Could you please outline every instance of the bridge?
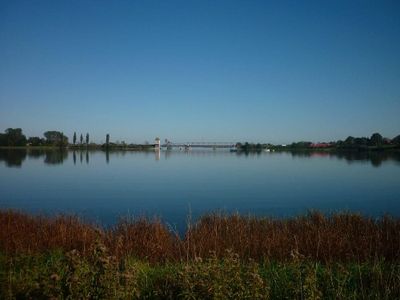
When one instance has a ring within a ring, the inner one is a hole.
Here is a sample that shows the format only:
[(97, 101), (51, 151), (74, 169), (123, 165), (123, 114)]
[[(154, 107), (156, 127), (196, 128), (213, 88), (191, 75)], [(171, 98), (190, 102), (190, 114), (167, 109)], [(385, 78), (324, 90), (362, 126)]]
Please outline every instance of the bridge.
[(215, 148), (234, 148), (236, 145), (236, 143), (230, 142), (194, 142), (176, 143), (166, 140), (166, 142), (165, 143), (161, 145), (161, 147), (168, 148)]

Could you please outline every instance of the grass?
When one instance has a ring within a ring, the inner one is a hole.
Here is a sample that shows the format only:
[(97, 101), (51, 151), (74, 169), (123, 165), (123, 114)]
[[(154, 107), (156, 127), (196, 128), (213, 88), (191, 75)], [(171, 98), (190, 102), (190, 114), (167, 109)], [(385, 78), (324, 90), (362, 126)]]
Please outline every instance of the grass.
[(181, 238), (158, 219), (125, 219), (108, 229), (85, 222), (74, 216), (58, 216), (54, 217), (34, 216), (14, 211), (0, 211), (0, 299), (196, 299), (400, 299), (400, 220), (386, 216), (378, 219), (369, 218), (355, 214), (343, 213), (326, 216), (315, 212), (305, 216), (288, 219), (257, 218), (248, 216), (216, 214), (206, 215), (189, 227)]

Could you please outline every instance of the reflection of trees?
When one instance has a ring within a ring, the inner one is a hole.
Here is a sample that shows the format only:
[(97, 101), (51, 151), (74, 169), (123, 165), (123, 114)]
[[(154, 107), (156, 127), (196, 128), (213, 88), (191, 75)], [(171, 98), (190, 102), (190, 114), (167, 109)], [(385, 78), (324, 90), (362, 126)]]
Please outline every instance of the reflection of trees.
[(5, 161), (6, 166), (9, 167), (21, 167), (22, 163), (26, 158), (28, 152), (24, 149), (19, 149), (17, 150), (0, 150), (0, 161)]
[(336, 156), (340, 159), (344, 159), (349, 163), (356, 162), (354, 161), (365, 162), (369, 162), (375, 167), (379, 167), (382, 163), (382, 162), (387, 160), (390, 158), (390, 154), (385, 152), (370, 152), (364, 151), (360, 152), (356, 151), (352, 151), (348, 152), (341, 152), (335, 153), (335, 157)]
[(252, 151), (246, 150), (241, 150), (236, 152), (235, 151), (236, 155), (240, 156), (244, 155), (245, 156), (250, 156), (248, 155), (252, 156), (259, 155), (262, 153), (262, 150), (258, 150), (260, 149), (256, 150), (250, 150)]
[(45, 164), (62, 164), (64, 160), (68, 158), (68, 151), (57, 151), (53, 150), (55, 151), (46, 151), (46, 155), (44, 161)]
[(290, 152), (293, 158), (294, 157), (306, 157), (304, 158), (312, 157), (313, 152), (314, 153), (318, 153), (320, 152), (309, 151), (305, 151), (300, 150), (296, 151), (290, 151)]
[(172, 153), (172, 150), (167, 148), (166, 152), (165, 150), (164, 153), (164, 157), (166, 161), (171, 155)]
[(395, 161), (400, 162), (400, 152), (396, 151), (341, 151), (329, 152), (307, 151), (291, 151), (291, 155), (294, 157), (303, 157), (303, 158), (319, 156), (326, 156), (333, 157), (339, 159), (343, 159), (350, 164), (354, 162), (363, 162), (367, 163), (369, 162), (375, 167), (379, 167), (384, 161), (391, 160)]
[(37, 159), (45, 155), (45, 151), (43, 150), (33, 149), (29, 149), (27, 152), (29, 158)]

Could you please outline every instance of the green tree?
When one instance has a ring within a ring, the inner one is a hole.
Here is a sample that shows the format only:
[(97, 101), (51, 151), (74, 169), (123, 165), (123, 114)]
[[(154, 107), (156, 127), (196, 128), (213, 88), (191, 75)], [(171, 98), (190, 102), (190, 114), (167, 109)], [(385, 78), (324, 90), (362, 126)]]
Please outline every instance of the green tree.
[(354, 143), (359, 146), (367, 146), (368, 144), (368, 138), (364, 137), (360, 137), (362, 138), (356, 138), (354, 139)]
[(45, 140), (39, 137), (29, 137), (29, 138), (27, 142), (32, 146), (40, 146), (44, 144), (45, 144)]
[(106, 144), (107, 148), (109, 145), (110, 135), (108, 134), (106, 134)]
[(372, 135), (370, 139), (370, 144), (373, 146), (381, 146), (383, 143), (383, 138), (379, 133), (376, 133), (372, 134)]
[(61, 148), (65, 146), (64, 141), (65, 137), (63, 132), (61, 132), (61, 134), (59, 142), (59, 147)]
[(86, 137), (86, 145), (90, 144), (89, 143), (89, 135), (87, 132)]
[(74, 132), (73, 139), (73, 143), (75, 146), (76, 142), (76, 132)]
[(0, 146), (7, 146), (7, 139), (6, 134), (0, 134)]
[(80, 138), (80, 143), (82, 146), (83, 142), (83, 136), (81, 133)]
[(46, 139), (46, 143), (52, 145), (64, 145), (68, 143), (68, 139), (62, 132), (56, 131), (46, 131), (44, 134), (44, 135)]
[(291, 144), (290, 147), (293, 148), (300, 149), (309, 148), (312, 144), (311, 142), (305, 141), (299, 141), (301, 142), (296, 142)]
[(25, 134), (24, 136), (21, 128), (9, 128), (5, 130), (5, 135), (6, 145), (9, 146), (25, 146), (27, 141)]
[(396, 137), (392, 139), (392, 143), (396, 145), (400, 145), (400, 135), (396, 136)]
[(349, 136), (349, 138), (348, 136), (344, 142), (345, 145), (354, 145), (355, 143), (355, 138), (351, 136)]

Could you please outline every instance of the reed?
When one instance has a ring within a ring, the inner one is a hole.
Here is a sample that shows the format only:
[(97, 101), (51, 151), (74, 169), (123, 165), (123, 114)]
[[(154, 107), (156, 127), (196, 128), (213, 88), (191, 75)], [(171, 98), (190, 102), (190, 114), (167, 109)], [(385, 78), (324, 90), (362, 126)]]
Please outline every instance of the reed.
[(191, 241), (188, 248), (192, 257), (197, 256), (202, 257), (211, 251), (215, 252), (219, 257), (226, 249), (231, 249), (242, 258), (250, 258), (258, 260), (273, 260), (284, 261), (291, 260), (294, 253), (313, 260), (326, 263), (341, 261), (356, 261), (361, 262), (384, 258), (389, 261), (397, 261), (400, 256), (400, 220), (387, 216), (377, 219), (370, 218), (356, 214), (342, 213), (325, 216), (317, 211), (304, 216), (288, 219), (278, 219), (247, 217), (236, 215), (228, 215), (214, 214), (202, 217), (185, 235), (191, 237), (183, 242)]
[(119, 221), (115, 226), (108, 228), (82, 221), (78, 217), (61, 215), (52, 217), (40, 216), (33, 216), (13, 210), (1, 210), (0, 215), (0, 252), (6, 255), (23, 254), (36, 254), (56, 250), (64, 252), (75, 250), (85, 256), (90, 254), (90, 250), (97, 241), (105, 245), (110, 253), (117, 258), (134, 257), (153, 263), (178, 262), (210, 257), (211, 254), (221, 258), (227, 250), (231, 250), (242, 259), (252, 259), (258, 261), (291, 261), (294, 255), (326, 264), (333, 262), (368, 262), (377, 260), (400, 261), (400, 219), (386, 216), (376, 219), (349, 213), (339, 213), (326, 216), (317, 212), (310, 213), (304, 216), (285, 219), (259, 218), (247, 216), (220, 214), (210, 214), (202, 217), (187, 229), (182, 237), (170, 230), (160, 219), (132, 218)]

